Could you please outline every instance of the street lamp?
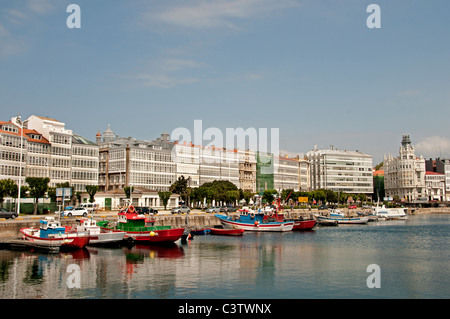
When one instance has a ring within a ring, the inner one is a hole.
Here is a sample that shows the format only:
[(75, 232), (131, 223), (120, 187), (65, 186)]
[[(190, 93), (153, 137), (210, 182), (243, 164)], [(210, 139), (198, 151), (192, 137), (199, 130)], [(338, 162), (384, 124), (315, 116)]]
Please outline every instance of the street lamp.
[(20, 213), (20, 207), (21, 189), (22, 169), (23, 149), (23, 123), (22, 123), (20, 114), (20, 112), (15, 121), (19, 125), (20, 125), (21, 132), (20, 137), (21, 143), (20, 154), (19, 179), (18, 192), (18, 196), (17, 215), (21, 214)]

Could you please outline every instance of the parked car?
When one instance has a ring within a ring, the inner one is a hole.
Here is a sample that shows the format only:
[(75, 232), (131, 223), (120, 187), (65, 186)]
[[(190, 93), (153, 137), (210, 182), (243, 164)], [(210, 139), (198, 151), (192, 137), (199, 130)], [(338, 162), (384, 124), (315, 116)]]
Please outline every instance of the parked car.
[[(61, 214), (61, 216), (69, 216), (67, 217), (76, 216), (81, 216), (86, 217), (88, 214), (88, 212), (86, 208), (80, 207), (74, 207), (76, 208), (68, 209), (64, 210)], [(54, 212), (57, 213), (59, 212)]]
[(219, 213), (221, 211), (221, 207), (219, 206), (213, 206), (209, 207), (206, 211), (206, 213)]
[(329, 207), (327, 205), (323, 205), (318, 208), (320, 210), (327, 210)]
[(178, 214), (185, 213), (189, 214), (190, 212), (190, 208), (187, 206), (182, 205), (172, 209), (171, 212), (172, 214), (176, 214), (176, 213)]
[(347, 208), (352, 209), (356, 209), (357, 207), (357, 205), (351, 205)]
[(94, 211), (96, 208), (96, 204), (94, 203), (82, 203), (81, 202), (80, 207), (86, 208), (87, 211), (90, 212)]
[(152, 213), (153, 214), (157, 214), (158, 212), (157, 210), (150, 207), (144, 207), (136, 206), (134, 207), (137, 213), (144, 214), (148, 214)]
[(13, 219), (17, 218), (18, 217), (17, 212), (12, 212), (2, 208), (0, 208), (0, 218)]
[(236, 212), (236, 208), (232, 206), (223, 206), (220, 208), (220, 212)]

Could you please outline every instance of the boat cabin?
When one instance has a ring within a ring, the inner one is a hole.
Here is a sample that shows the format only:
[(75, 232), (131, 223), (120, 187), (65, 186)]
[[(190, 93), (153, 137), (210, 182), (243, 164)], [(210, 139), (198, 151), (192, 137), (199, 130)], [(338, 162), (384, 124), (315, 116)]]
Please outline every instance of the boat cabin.
[(43, 238), (51, 238), (65, 233), (65, 227), (62, 227), (59, 221), (57, 221), (53, 218), (52, 217), (48, 217), (44, 220), (39, 220), (40, 226), (40, 237)]
[(96, 234), (100, 234), (100, 227), (97, 225), (95, 220), (87, 218), (81, 218), (76, 220), (76, 228), (77, 232), (83, 231), (87, 231), (90, 235)]

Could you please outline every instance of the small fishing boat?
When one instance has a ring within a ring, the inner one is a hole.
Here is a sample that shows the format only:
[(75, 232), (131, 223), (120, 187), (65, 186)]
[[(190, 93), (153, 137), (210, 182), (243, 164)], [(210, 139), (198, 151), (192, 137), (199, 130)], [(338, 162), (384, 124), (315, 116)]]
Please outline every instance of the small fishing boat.
[(294, 220), (294, 225), (292, 230), (309, 230), (313, 229), (316, 225), (317, 221), (313, 219), (309, 220), (304, 220), (298, 219), (300, 220)]
[(242, 236), (245, 230), (243, 229), (238, 228), (236, 229), (228, 229), (214, 228), (210, 228), (211, 234), (214, 235), (218, 235), (237, 236)]
[(317, 223), (321, 226), (338, 226), (338, 221), (335, 219), (323, 218), (323, 219), (318, 216), (317, 217)]
[(123, 231), (118, 230), (110, 231), (104, 231), (97, 225), (96, 221), (91, 218), (81, 218), (76, 220), (76, 227), (73, 229), (78, 232), (87, 232), (89, 236), (90, 240), (89, 241), (89, 245), (104, 245), (118, 243), (123, 240), (126, 233)]
[(83, 231), (84, 232), (67, 232), (71, 227), (63, 227), (60, 222), (52, 217), (47, 217), (44, 219), (39, 221), (40, 226), (39, 229), (30, 227), (20, 229), (21, 234), (22, 233), (25, 240), (33, 241), (37, 243), (53, 243), (61, 245), (61, 249), (79, 249), (85, 247), (89, 242), (90, 238), (87, 232)]
[(266, 231), (273, 232), (278, 232), (291, 231), (294, 225), (294, 221), (284, 221), (283, 214), (261, 211), (256, 212), (250, 209), (239, 210), (240, 215), (235, 215), (235, 214), (228, 216), (220, 214), (215, 214), (215, 217), (219, 219), (224, 229), (243, 229), (247, 231), (257, 231), (262, 232)]
[(124, 240), (131, 244), (138, 243), (145, 244), (174, 242), (181, 238), (186, 228), (173, 228), (170, 226), (154, 226), (154, 220), (147, 220), (145, 215), (137, 213), (132, 205), (129, 205), (126, 209), (118, 213), (118, 222), (106, 221), (100, 221), (96, 224), (105, 232), (123, 231), (127, 234), (124, 235)]
[(204, 235), (209, 234), (211, 233), (211, 229), (209, 228), (203, 228), (201, 229), (191, 229), (190, 232), (192, 235)]
[(344, 217), (330, 216), (329, 217), (325, 216), (317, 216), (318, 221), (322, 224), (322, 222), (331, 222), (335, 221), (339, 224), (365, 224), (369, 221), (369, 217), (347, 217), (349, 218)]

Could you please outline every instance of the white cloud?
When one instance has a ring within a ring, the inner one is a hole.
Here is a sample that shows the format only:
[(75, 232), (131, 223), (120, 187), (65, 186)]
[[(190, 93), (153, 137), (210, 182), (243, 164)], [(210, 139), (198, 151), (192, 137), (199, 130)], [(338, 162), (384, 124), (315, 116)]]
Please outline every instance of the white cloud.
[(157, 13), (149, 12), (144, 15), (146, 19), (161, 21), (161, 22), (181, 27), (200, 29), (222, 27), (232, 29), (240, 29), (233, 20), (240, 19), (244, 19), (252, 17), (260, 17), (277, 11), (294, 7), (299, 5), (295, 0), (286, 0), (282, 1), (276, 0), (218, 0), (214, 1), (198, 0), (189, 2), (189, 6), (184, 4), (179, 6), (170, 7)]
[(139, 74), (134, 77), (139, 81), (145, 86), (157, 87), (162, 88), (170, 88), (178, 85), (185, 84), (194, 83), (199, 81), (198, 79), (190, 77), (186, 78), (168, 75), (166, 74)]
[(438, 136), (430, 136), (432, 137), (427, 137), (423, 139), (418, 143), (417, 143), (415, 147), (416, 155), (422, 155), (426, 158), (445, 157), (450, 157), (450, 138)]
[(53, 4), (51, 0), (27, 0), (27, 5), (28, 9), (35, 13), (40, 14), (46, 14), (50, 12), (54, 9), (54, 1)]

